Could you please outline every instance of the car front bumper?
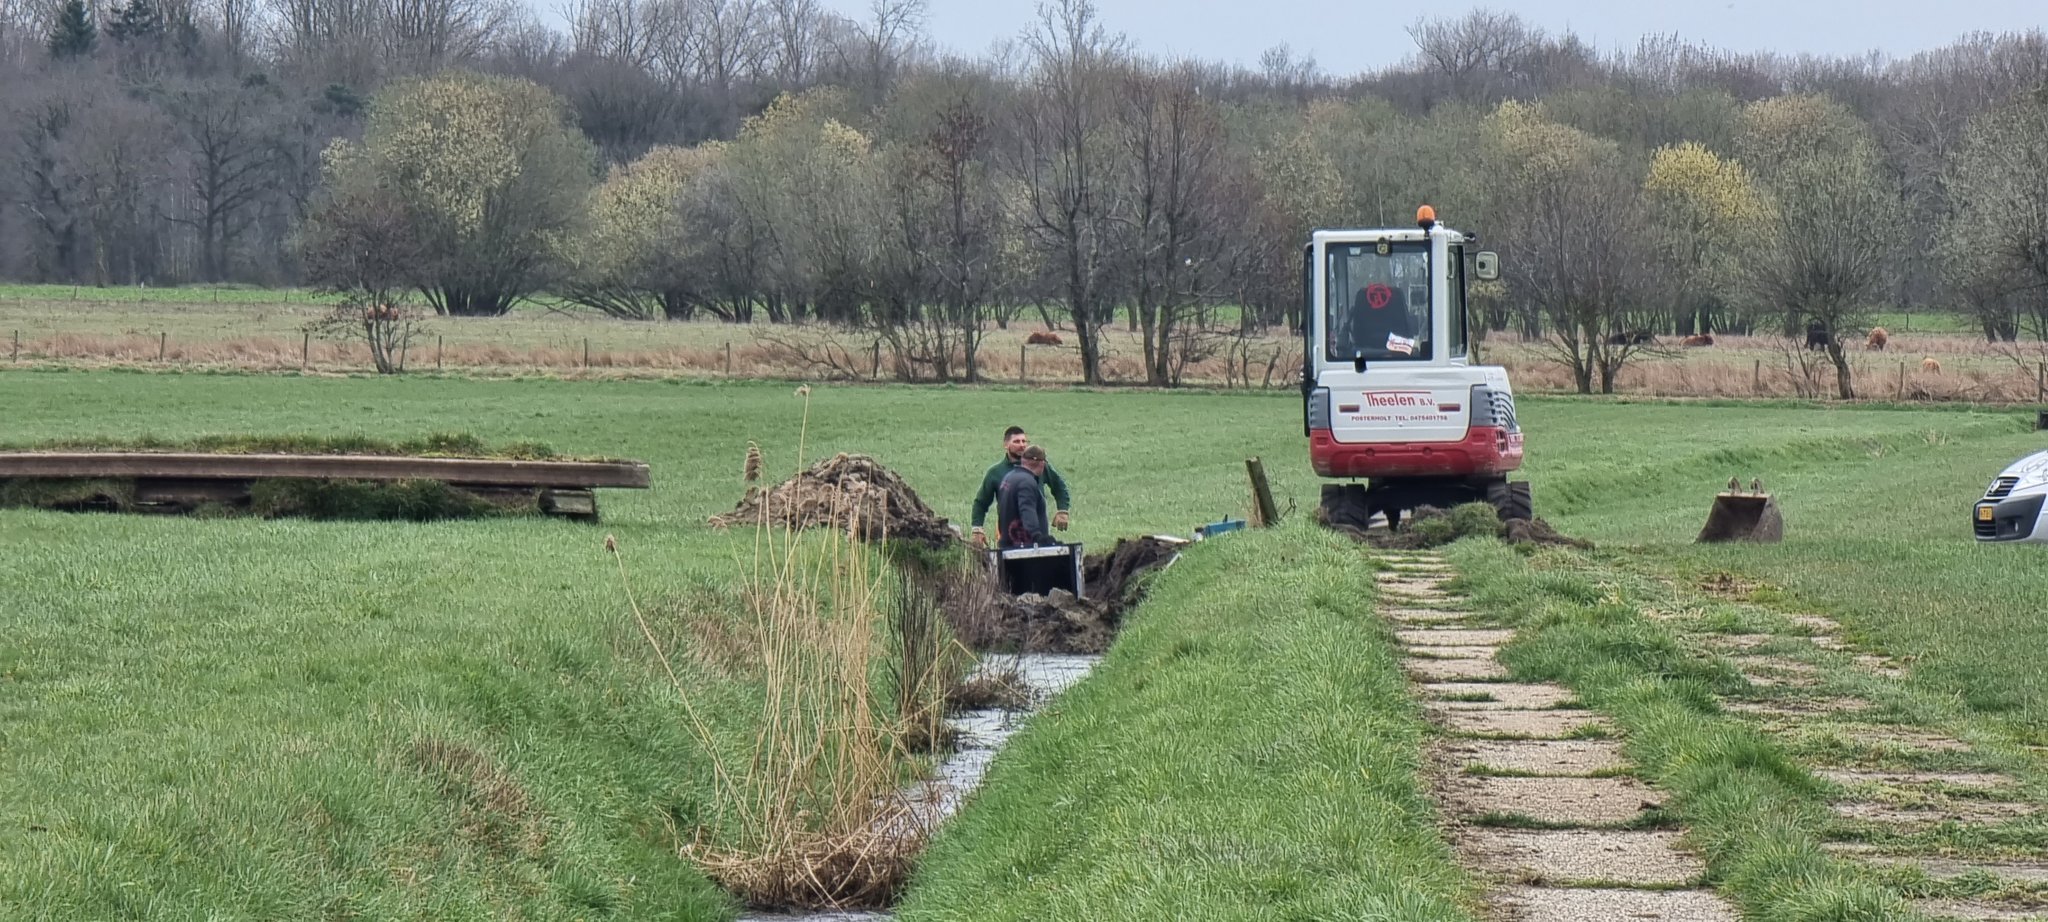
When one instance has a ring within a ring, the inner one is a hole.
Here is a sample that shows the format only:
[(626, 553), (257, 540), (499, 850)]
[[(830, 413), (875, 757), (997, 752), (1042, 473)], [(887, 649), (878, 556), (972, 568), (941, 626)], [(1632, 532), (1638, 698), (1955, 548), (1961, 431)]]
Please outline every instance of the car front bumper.
[(1997, 500), (1983, 499), (1973, 506), (1972, 519), (1973, 531), (1977, 540), (1987, 542), (2023, 542), (2048, 543), (2048, 530), (2040, 527), (2041, 513), (2048, 494), (2036, 494)]

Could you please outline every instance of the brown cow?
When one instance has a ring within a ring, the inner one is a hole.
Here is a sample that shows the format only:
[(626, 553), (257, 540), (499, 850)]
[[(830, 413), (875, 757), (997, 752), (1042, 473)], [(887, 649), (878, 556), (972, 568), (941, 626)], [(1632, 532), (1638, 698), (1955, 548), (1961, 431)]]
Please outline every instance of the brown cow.
[(1883, 327), (1876, 327), (1869, 332), (1865, 346), (1868, 350), (1883, 351), (1888, 343), (1888, 333)]
[(1030, 334), (1027, 339), (1027, 345), (1044, 345), (1057, 346), (1062, 345), (1061, 337), (1056, 333), (1048, 331), (1038, 331)]
[(1681, 344), (1686, 347), (1701, 347), (1714, 345), (1713, 337), (1709, 334), (1696, 334), (1684, 338)]
[(1924, 357), (1921, 363), (1921, 368), (1923, 372), (1929, 372), (1939, 374), (1941, 371), (1941, 366), (1939, 362), (1932, 357)]

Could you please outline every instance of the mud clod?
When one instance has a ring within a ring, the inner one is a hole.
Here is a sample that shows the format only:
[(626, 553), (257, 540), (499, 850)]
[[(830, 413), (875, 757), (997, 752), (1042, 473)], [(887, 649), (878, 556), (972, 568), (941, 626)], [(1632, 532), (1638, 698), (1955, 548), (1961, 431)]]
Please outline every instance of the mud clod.
[(1419, 550), (1447, 545), (1467, 536), (1490, 533), (1510, 544), (1565, 546), (1592, 550), (1592, 542), (1563, 535), (1541, 518), (1501, 522), (1486, 509), (1487, 515), (1467, 514), (1426, 505), (1410, 510), (1398, 531), (1368, 530), (1330, 521), (1322, 509), (1317, 510), (1315, 520), (1325, 527), (1344, 534), (1359, 542), (1376, 548), (1394, 550)]

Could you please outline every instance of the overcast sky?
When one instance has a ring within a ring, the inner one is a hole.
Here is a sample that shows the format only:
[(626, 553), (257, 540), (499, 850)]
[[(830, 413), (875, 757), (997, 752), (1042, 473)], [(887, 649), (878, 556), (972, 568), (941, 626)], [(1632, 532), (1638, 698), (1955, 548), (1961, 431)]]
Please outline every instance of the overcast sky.
[[(1421, 15), (1455, 17), (1478, 5), (1512, 11), (1549, 32), (1570, 29), (1601, 52), (1634, 45), (1643, 35), (1676, 33), (1683, 39), (1734, 50), (1847, 55), (1877, 50), (1898, 57), (1945, 44), (1969, 32), (2020, 30), (2048, 25), (2048, 5), (2036, 0), (1986, 0), (1931, 2), (1924, 0), (1702, 0), (1659, 3), (1654, 0), (1526, 0), (1520, 3), (1388, 3), (1376, 0), (1094, 0), (1108, 30), (1123, 33), (1144, 53), (1255, 65), (1263, 50), (1285, 42), (1299, 55), (1312, 55), (1327, 74), (1346, 75), (1399, 63), (1413, 48), (1403, 28)], [(1014, 37), (1034, 20), (1034, 0), (929, 0), (928, 31), (941, 46), (976, 57), (997, 40)], [(868, 7), (868, 0), (823, 0), (828, 7), (856, 17)]]

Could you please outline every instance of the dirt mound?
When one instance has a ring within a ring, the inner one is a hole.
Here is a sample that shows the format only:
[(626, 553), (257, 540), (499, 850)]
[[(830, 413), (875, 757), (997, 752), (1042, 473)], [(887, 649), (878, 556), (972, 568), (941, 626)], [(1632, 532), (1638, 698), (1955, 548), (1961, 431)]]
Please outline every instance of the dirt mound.
[(1510, 544), (1564, 546), (1585, 549), (1594, 548), (1591, 542), (1563, 535), (1543, 519), (1516, 519), (1501, 523), (1491, 508), (1482, 504), (1470, 504), (1449, 511), (1426, 505), (1411, 510), (1399, 531), (1364, 530), (1348, 525), (1330, 523), (1318, 508), (1316, 520), (1327, 528), (1343, 533), (1357, 541), (1377, 548), (1396, 550), (1419, 550), (1447, 545), (1467, 536), (1491, 534)]
[(765, 491), (753, 486), (732, 512), (711, 517), (708, 524), (721, 528), (765, 524), (795, 528), (832, 527), (857, 533), (864, 540), (913, 540), (938, 547), (959, 539), (947, 522), (923, 502), (902, 477), (868, 455), (842, 453), (820, 461), (794, 477)]
[(1511, 544), (1529, 544), (1571, 547), (1581, 549), (1592, 549), (1595, 545), (1590, 541), (1563, 535), (1541, 517), (1527, 520), (1514, 520), (1505, 524), (1502, 530), (1502, 539)]
[(1144, 583), (1140, 577), (1170, 562), (1178, 551), (1174, 542), (1147, 537), (1120, 539), (1111, 551), (1083, 558), (1084, 598), (1059, 589), (1045, 595), (1029, 594), (1013, 596), (999, 591), (994, 576), (975, 569), (958, 572), (933, 588), (956, 636), (971, 649), (985, 651), (1063, 653), (1102, 653), (1111, 644), (1125, 612), (1142, 600)]

